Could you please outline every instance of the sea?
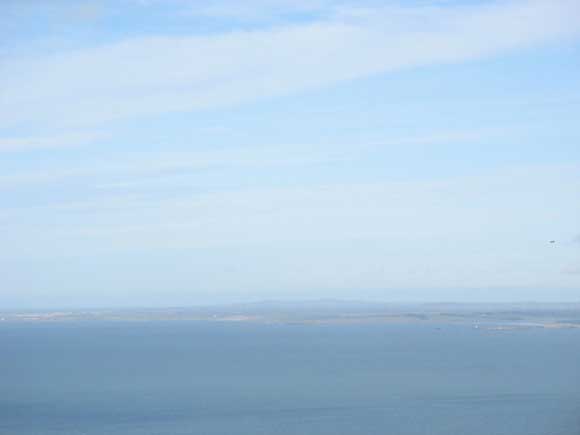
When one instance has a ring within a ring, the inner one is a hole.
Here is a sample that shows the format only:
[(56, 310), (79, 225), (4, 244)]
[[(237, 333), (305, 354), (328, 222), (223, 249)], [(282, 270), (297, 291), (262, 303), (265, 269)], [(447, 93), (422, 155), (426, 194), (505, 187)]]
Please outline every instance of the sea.
[(580, 435), (580, 329), (536, 329), (493, 331), (461, 325), (405, 324), (346, 325), (316, 324), (259, 324), (247, 322), (177, 321), (127, 322), (88, 322), (0, 323), (0, 434), (5, 435), (438, 435)]

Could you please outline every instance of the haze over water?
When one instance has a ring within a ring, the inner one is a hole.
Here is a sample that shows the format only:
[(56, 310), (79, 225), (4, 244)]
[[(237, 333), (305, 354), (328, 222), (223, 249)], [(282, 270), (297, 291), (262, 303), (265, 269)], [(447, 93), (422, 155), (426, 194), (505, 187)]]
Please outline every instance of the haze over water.
[(277, 325), (176, 321), (172, 322), (112, 322), (44, 324), (4, 323), (0, 331), (0, 385), (0, 434), (5, 435), (114, 435), (193, 434), (216, 435), (427, 435), (572, 435), (580, 432), (580, 329), (545, 330), (483, 331), (464, 326), (404, 325)]

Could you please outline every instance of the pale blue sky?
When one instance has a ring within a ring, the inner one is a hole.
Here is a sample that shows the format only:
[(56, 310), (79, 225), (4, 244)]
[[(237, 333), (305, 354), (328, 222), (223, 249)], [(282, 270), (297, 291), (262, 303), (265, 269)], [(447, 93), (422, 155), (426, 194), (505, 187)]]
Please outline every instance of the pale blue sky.
[(223, 0), (5, 1), (0, 6), (0, 308), (193, 304), (266, 299), (348, 298), (396, 301), (579, 301), (580, 293), (580, 3), (576, 0), (446, 1)]

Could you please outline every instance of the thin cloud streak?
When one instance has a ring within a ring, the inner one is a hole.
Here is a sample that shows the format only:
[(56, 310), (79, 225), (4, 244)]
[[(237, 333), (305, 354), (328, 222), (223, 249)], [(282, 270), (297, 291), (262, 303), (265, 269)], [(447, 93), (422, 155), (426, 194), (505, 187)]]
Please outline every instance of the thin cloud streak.
[[(184, 174), (191, 175), (200, 170), (241, 168), (245, 169), (290, 167), (295, 166), (343, 162), (364, 156), (368, 157), (384, 148), (419, 145), (432, 146), (443, 144), (475, 144), (511, 134), (517, 134), (520, 126), (513, 127), (477, 129), (468, 130), (432, 131), (415, 135), (395, 137), (375, 143), (348, 143), (327, 145), (297, 144), (276, 145), (272, 144), (241, 148), (191, 152), (144, 152), (129, 154), (116, 154), (114, 161), (106, 160), (93, 161), (84, 165), (76, 162), (71, 166), (51, 170), (21, 171), (16, 173), (0, 175), (0, 189), (17, 189), (21, 187), (31, 187), (55, 183), (64, 183), (76, 179), (107, 179), (96, 183), (96, 187), (102, 189), (129, 188), (171, 184), (173, 182), (179, 184)], [(67, 143), (55, 138), (26, 138), (13, 151), (24, 151), (29, 146), (44, 141), (47, 146)], [(70, 144), (80, 145), (82, 136), (69, 135)], [(105, 135), (86, 134), (87, 140)], [(18, 145), (14, 141), (5, 140), (12, 145)]]
[(341, 16), (302, 25), (282, 26), (264, 30), (231, 33), (200, 37), (144, 37), (124, 40), (114, 44), (36, 59), (6, 59), (0, 74), (0, 80), (4, 83), (3, 108), (0, 112), (3, 125), (58, 122), (64, 125), (95, 124), (120, 119), (177, 111), (186, 111), (222, 107), (308, 90), (384, 72), (435, 64), (452, 63), (481, 58), (566, 37), (580, 32), (580, 5), (572, 0), (522, 1), (508, 3), (466, 7), (387, 8), (346, 12)]
[(59, 135), (24, 137), (0, 137), (0, 152), (14, 153), (38, 150), (49, 149), (72, 148), (91, 144), (105, 137), (103, 133), (87, 132), (69, 133)]
[(246, 23), (264, 22), (282, 18), (289, 15), (306, 14), (320, 14), (329, 15), (335, 13), (340, 6), (335, 2), (327, 0), (255, 0), (242, 2), (236, 1), (221, 0), (212, 2), (187, 2), (184, 10), (191, 15), (209, 18), (222, 19), (228, 19)]
[[(90, 250), (162, 249), (171, 248), (266, 244), (295, 241), (346, 241), (359, 238), (396, 241), (398, 246), (404, 246), (405, 241), (432, 243), (433, 239), (466, 242), (474, 238), (493, 251), (521, 243), (538, 245), (534, 232), (547, 232), (551, 227), (550, 218), (552, 209), (566, 207), (570, 215), (577, 213), (569, 201), (577, 192), (571, 181), (578, 181), (577, 168), (525, 168), (490, 174), (437, 181), (339, 184), (321, 184), (290, 188), (261, 188), (200, 193), (189, 192), (170, 198), (165, 196), (113, 195), (88, 200), (9, 210), (5, 210), (0, 216), (2, 223), (14, 229), (4, 236), (6, 241), (21, 240), (9, 254), (28, 252), (35, 246), (49, 247), (58, 241), (62, 253), (74, 252), (80, 246)], [(53, 255), (53, 251), (43, 248), (37, 255)], [(575, 219), (560, 222), (564, 227)], [(508, 250), (501, 255), (511, 255)]]

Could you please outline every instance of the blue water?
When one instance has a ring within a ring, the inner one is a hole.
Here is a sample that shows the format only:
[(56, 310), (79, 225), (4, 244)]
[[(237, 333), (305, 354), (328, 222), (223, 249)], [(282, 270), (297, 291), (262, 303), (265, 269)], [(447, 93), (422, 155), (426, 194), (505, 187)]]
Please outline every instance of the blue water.
[(141, 323), (0, 324), (0, 434), (126, 435), (175, 434), (224, 435), (580, 435), (580, 330), (540, 330), (489, 332), (458, 326), (376, 325), (329, 326), (226, 324), (200, 322), (155, 322)]

